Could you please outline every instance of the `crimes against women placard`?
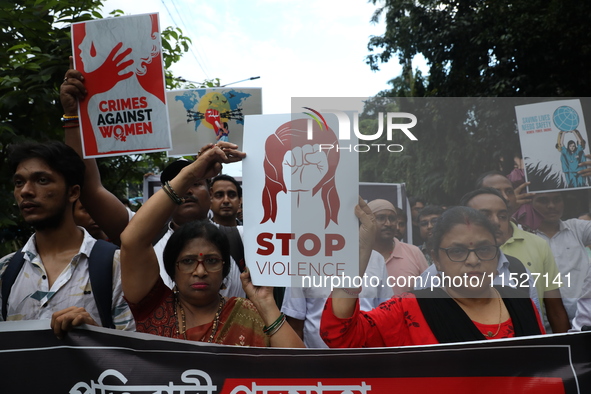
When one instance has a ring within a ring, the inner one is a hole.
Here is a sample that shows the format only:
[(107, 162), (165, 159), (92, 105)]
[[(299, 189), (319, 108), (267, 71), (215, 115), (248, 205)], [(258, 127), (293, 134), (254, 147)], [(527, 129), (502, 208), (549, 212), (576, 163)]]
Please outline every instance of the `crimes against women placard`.
[[(339, 149), (337, 118), (329, 114), (325, 121), (317, 122), (303, 114), (283, 115), (254, 115), (246, 117), (243, 146), (247, 156), (243, 163), (243, 190), (245, 259), (256, 285), (308, 287), (317, 285), (319, 280), (336, 276), (352, 277), (358, 275), (358, 221), (353, 210), (358, 201), (358, 166), (357, 153), (348, 147), (356, 143), (349, 140)], [(313, 279), (318, 282), (309, 283)]]
[(212, 88), (210, 89), (191, 89), (167, 91), (167, 98), (170, 121), (173, 149), (168, 152), (168, 156), (181, 156), (197, 154), (201, 147), (209, 143), (216, 143), (220, 141), (227, 141), (237, 144), (242, 149), (244, 120), (244, 115), (262, 114), (262, 88)]
[(585, 155), (589, 154), (588, 139), (580, 99), (543, 102), (526, 105), (516, 106), (515, 110), (525, 168), (526, 181), (532, 182), (527, 189), (531, 192), (553, 191), (562, 189), (589, 188), (591, 184), (588, 178), (579, 176), (578, 171), (584, 169), (578, 165), (586, 160)]
[(171, 148), (171, 143), (166, 102), (163, 66), (158, 14), (143, 14), (132, 16), (118, 17), (72, 24), (72, 38), (74, 67), (82, 73), (88, 94), (84, 100), (80, 101), (79, 112), (84, 157), (98, 157), (167, 150)]

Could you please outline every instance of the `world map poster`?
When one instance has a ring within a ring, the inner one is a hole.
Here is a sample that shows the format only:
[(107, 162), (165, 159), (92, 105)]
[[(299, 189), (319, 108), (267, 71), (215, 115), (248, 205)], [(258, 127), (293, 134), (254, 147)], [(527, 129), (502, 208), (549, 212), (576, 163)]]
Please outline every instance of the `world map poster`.
[(174, 90), (167, 92), (167, 97), (173, 148), (167, 155), (172, 156), (195, 155), (203, 145), (220, 141), (229, 141), (242, 147), (244, 120), (244, 115), (254, 115), (262, 113), (262, 92), (260, 88), (213, 88), (205, 89)]

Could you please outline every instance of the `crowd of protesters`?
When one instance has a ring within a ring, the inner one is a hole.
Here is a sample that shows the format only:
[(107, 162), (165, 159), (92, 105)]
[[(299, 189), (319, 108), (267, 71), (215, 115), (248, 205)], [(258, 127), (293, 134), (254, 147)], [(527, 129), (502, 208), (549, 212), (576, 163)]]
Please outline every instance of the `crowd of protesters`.
[[(80, 71), (69, 69), (59, 92), (66, 124), (66, 142), (16, 144), (9, 147), (9, 164), (13, 175), (14, 197), (24, 219), (35, 231), (21, 250), (0, 259), (2, 321), (50, 319), (53, 331), (60, 338), (75, 326), (87, 324), (148, 333), (174, 338), (230, 345), (288, 347), (358, 347), (415, 345), (495, 339), (583, 330), (591, 326), (591, 276), (590, 269), (591, 220), (563, 219), (564, 203), (561, 193), (525, 193), (523, 181), (518, 186), (502, 173), (492, 171), (475, 180), (475, 189), (449, 207), (430, 205), (421, 198), (409, 199), (411, 228), (407, 231), (406, 202), (397, 207), (385, 198), (359, 203), (355, 212), (359, 220), (359, 272), (380, 278), (380, 286), (336, 289), (290, 288), (284, 290), (252, 285), (242, 242), (242, 187), (232, 176), (220, 175), (222, 164), (240, 161), (248, 154), (229, 141), (203, 146), (195, 160), (175, 160), (161, 174), (162, 187), (135, 213), (102, 185), (95, 159), (82, 159), (78, 112), (79, 103), (85, 101), (85, 82)], [(412, 278), (430, 278), (437, 286), (410, 285)], [(589, 176), (589, 161), (581, 164), (581, 176)], [(402, 241), (412, 233), (412, 243)]]

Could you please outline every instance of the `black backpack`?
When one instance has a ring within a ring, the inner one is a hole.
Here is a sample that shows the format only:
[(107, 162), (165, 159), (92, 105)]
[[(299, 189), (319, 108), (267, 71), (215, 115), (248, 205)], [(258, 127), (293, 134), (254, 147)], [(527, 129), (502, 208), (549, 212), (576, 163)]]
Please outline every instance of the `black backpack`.
[[(113, 257), (117, 249), (117, 245), (98, 239), (91, 251), (88, 261), (89, 269), (89, 273), (93, 294), (101, 320), (102, 326), (108, 328), (115, 328), (112, 317), (112, 301)], [(14, 254), (2, 276), (2, 316), (6, 322), (8, 300), (11, 289), (24, 263), (24, 255), (21, 249)]]

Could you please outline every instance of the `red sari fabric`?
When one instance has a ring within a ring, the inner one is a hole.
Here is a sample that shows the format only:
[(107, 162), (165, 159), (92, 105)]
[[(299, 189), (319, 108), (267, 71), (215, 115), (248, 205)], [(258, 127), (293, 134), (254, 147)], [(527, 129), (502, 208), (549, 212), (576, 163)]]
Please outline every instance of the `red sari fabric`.
[[(263, 332), (264, 323), (253, 303), (245, 298), (233, 297), (227, 300), (220, 315), (220, 320), (217, 331), (211, 343), (243, 346), (266, 347), (270, 345), (269, 339)], [(143, 300), (136, 304), (128, 303), (136, 321), (136, 331), (172, 338), (185, 339), (185, 337), (177, 334), (178, 322), (175, 313), (174, 293), (160, 279), (151, 291)], [(208, 342), (213, 326), (213, 322), (191, 328), (186, 331), (186, 339), (195, 341)]]
[[(353, 316), (347, 319), (339, 319), (333, 314), (332, 305), (332, 298), (328, 298), (322, 317), (320, 331), (321, 336), (327, 345), (332, 348), (379, 347), (387, 347), (435, 344), (439, 343), (426, 321), (414, 294), (410, 293), (405, 293), (399, 296), (395, 296), (368, 312), (360, 311), (358, 301)], [(502, 323), (498, 334), (491, 338), (486, 335), (489, 331), (496, 334), (498, 324), (490, 325), (473, 322), (483, 335), (488, 339), (510, 338), (515, 336), (511, 319)], [(543, 326), (538, 315), (538, 324), (543, 333)]]

